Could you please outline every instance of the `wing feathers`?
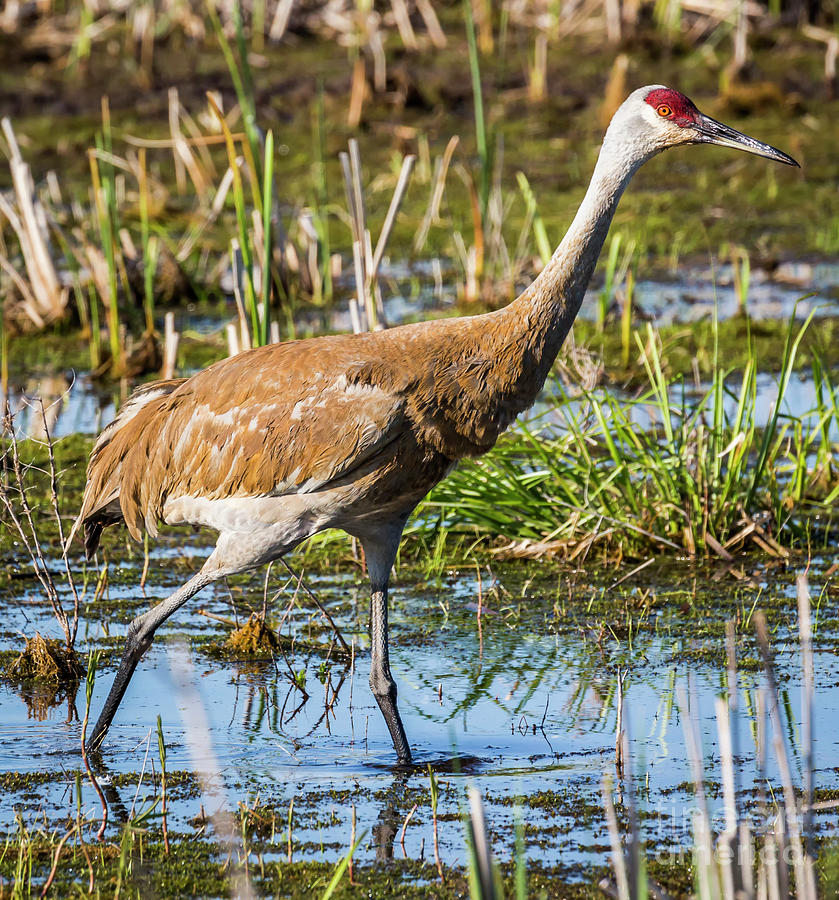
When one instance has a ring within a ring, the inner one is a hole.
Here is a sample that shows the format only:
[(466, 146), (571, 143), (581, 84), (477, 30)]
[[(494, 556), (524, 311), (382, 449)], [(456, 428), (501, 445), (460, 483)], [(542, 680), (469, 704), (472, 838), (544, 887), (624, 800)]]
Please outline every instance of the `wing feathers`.
[(145, 431), (145, 423), (153, 418), (164, 400), (184, 383), (186, 379), (174, 379), (143, 385), (134, 391), (113, 421), (101, 431), (95, 443), (88, 466), (87, 481), (80, 511), (67, 540), (68, 548), (81, 527), (85, 529), (85, 546), (88, 557), (97, 550), (102, 527), (118, 522), (124, 458), (129, 454), (134, 436)]
[(167, 497), (196, 496), (212, 499), (238, 495), (277, 495), (317, 491), (363, 467), (409, 427), (405, 412), (405, 393), (399, 377), (384, 364), (361, 364), (344, 338), (334, 338), (264, 347), (219, 363), (190, 378), (144, 386), (131, 396), (116, 419), (100, 435), (90, 460), (86, 491), (73, 535), (82, 521), (88, 525), (88, 545), (95, 550), (102, 527), (114, 521), (115, 500), (132, 536), (140, 539), (143, 529), (155, 536)]

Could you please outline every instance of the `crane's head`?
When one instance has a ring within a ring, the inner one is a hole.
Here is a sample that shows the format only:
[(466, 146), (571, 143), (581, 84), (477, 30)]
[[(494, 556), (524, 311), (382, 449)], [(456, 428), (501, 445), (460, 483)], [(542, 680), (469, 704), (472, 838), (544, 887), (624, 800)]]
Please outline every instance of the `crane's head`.
[(776, 148), (748, 136), (700, 112), (690, 99), (676, 90), (660, 85), (650, 85), (634, 91), (622, 105), (613, 118), (609, 131), (620, 135), (624, 142), (629, 141), (638, 154), (649, 156), (676, 145), (708, 143), (739, 149), (789, 165), (799, 166), (794, 159)]

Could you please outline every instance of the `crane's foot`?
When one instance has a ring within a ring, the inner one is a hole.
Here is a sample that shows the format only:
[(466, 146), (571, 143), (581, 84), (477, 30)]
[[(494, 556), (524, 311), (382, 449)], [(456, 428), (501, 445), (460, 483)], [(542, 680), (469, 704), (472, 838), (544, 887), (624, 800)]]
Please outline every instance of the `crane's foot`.
[(384, 686), (371, 672), (371, 688), (386, 722), (400, 766), (410, 766), (412, 762), (412, 754), (397, 706), (397, 690), (395, 682), (390, 677), (386, 677)]

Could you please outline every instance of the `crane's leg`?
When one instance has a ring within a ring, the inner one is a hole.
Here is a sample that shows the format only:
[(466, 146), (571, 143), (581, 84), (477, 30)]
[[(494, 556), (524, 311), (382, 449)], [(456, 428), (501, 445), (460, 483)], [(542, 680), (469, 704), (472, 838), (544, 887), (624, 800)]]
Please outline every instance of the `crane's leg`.
[(205, 586), (220, 578), (225, 572), (216, 568), (208, 569), (206, 565), (178, 590), (149, 610), (136, 617), (129, 626), (122, 658), (118, 670), (102, 711), (86, 743), (87, 751), (94, 751), (99, 748), (107, 733), (116, 712), (124, 696), (139, 660), (151, 645), (156, 629), (179, 608)]
[(401, 531), (401, 526), (396, 534), (390, 533), (384, 538), (378, 534), (376, 539), (363, 539), (368, 571), (371, 582), (371, 601), (370, 628), (372, 661), (369, 682), (372, 691), (385, 719), (400, 764), (407, 765), (411, 763), (411, 752), (397, 706), (397, 686), (390, 672), (388, 640), (388, 588), (391, 569), (395, 560)]

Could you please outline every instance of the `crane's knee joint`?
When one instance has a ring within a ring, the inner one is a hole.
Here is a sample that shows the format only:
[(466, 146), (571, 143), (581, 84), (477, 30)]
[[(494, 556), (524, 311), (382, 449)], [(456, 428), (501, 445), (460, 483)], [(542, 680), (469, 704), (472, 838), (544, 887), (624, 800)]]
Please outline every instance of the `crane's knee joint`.
[(390, 673), (371, 671), (369, 682), (371, 690), (375, 697), (388, 697), (392, 702), (396, 703), (397, 691), (397, 686)]
[(125, 645), (126, 653), (137, 659), (139, 659), (151, 646), (154, 635), (154, 630), (149, 628), (145, 624), (141, 616), (130, 624), (127, 632)]

